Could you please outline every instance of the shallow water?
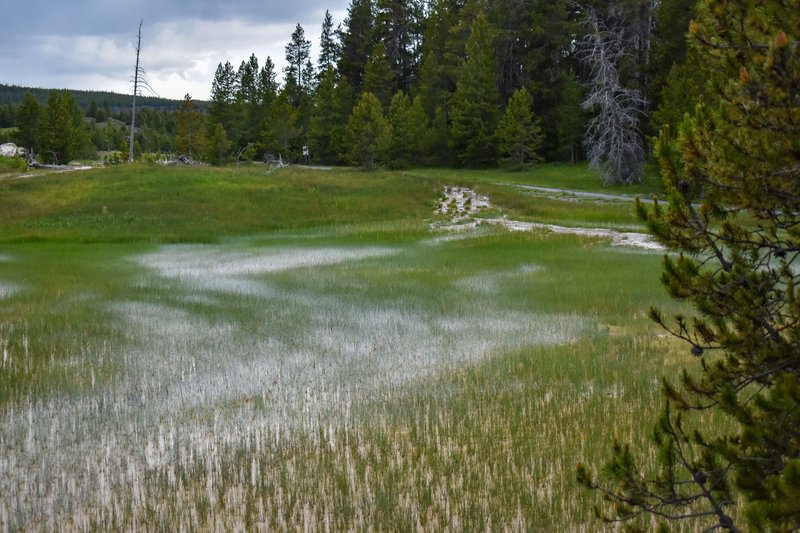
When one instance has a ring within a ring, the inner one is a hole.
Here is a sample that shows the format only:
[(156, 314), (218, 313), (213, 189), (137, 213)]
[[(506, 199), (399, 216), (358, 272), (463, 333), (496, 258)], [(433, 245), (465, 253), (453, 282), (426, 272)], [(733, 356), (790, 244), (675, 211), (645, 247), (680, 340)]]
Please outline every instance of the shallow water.
[[(489, 273), (447, 288), (453, 303), (444, 310), (426, 308), (403, 298), (377, 301), (325, 289), (351, 268), (381, 268), (381, 261), (409, 251), (398, 247), (278, 247), (245, 250), (227, 245), (176, 245), (131, 258), (142, 270), (134, 285), (142, 295), (139, 300), (106, 302), (122, 330), (126, 345), (110, 347), (106, 356), (114, 360), (115, 376), (88, 392), (10, 406), (1, 413), (0, 442), (0, 529), (16, 529), (19, 525), (54, 530), (67, 518), (112, 505), (119, 491), (140, 490), (146, 472), (180, 463), (213, 461), (220, 446), (280, 441), (295, 431), (306, 432), (348, 421), (357, 407), (423, 378), (524, 346), (572, 342), (594, 327), (593, 321), (578, 316), (534, 314), (507, 309), (493, 294), (509, 274), (535, 275), (537, 265), (525, 265), (517, 271)], [(289, 289), (277, 281), (288, 272), (299, 285)], [(85, 365), (94, 385), (92, 361)], [(328, 273), (329, 266), (345, 270)]]

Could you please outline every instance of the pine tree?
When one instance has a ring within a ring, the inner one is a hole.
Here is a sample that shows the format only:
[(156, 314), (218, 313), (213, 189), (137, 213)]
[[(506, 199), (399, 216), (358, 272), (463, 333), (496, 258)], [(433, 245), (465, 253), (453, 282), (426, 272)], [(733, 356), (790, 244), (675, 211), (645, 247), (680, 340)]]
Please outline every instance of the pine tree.
[(209, 127), (206, 137), (207, 141), (205, 145), (206, 152), (204, 159), (214, 165), (221, 165), (226, 160), (231, 143), (225, 130), (221, 123), (215, 123)]
[(65, 164), (79, 155), (89, 141), (83, 122), (83, 114), (68, 91), (50, 91), (47, 104), (44, 110), (40, 127), (40, 136), (39, 140), (43, 157), (47, 161), (58, 164)]
[(290, 41), (285, 48), (287, 66), (284, 68), (285, 78), (285, 84), (289, 91), (294, 105), (299, 105), (300, 100), (308, 91), (311, 80), (309, 77), (309, 72), (306, 66), (309, 61), (310, 55), (311, 42), (306, 40), (304, 30), (300, 24), (297, 24)]
[(321, 83), (326, 74), (329, 69), (335, 69), (339, 58), (339, 46), (335, 39), (332, 16), (328, 10), (326, 10), (321, 30), (320, 41), (320, 48), (318, 56), (317, 69), (317, 81)]
[(646, 451), (647, 457), (660, 457), (657, 475), (645, 477), (629, 445), (617, 444), (602, 481), (595, 481), (584, 466), (579, 469), (580, 482), (605, 494), (607, 519), (631, 519), (642, 513), (661, 519), (690, 520), (689, 529), (740, 531), (792, 531), (800, 529), (800, 309), (798, 295), (800, 239), (800, 13), (796, 2), (754, 2), (742, 0), (702, 1), (689, 31), (710, 85), (705, 101), (700, 101), (694, 115), (683, 122), (677, 137), (662, 133), (656, 147), (669, 203), (638, 210), (661, 241), (681, 254), (666, 256), (662, 280), (671, 295), (695, 308), (694, 316), (665, 317), (659, 310), (651, 310), (652, 319), (685, 343), (699, 364), (683, 373), (680, 384), (664, 381), (665, 406), (654, 432), (655, 451)]
[(280, 155), (283, 159), (290, 159), (294, 157), (297, 148), (296, 141), (300, 133), (298, 126), (298, 112), (291, 102), (291, 97), (288, 90), (285, 86), (279, 93), (273, 104), (270, 118), (265, 122), (261, 137), (262, 143), (266, 150)]
[(238, 135), (236, 139), (237, 145), (245, 145), (256, 140), (260, 132), (261, 122), (259, 84), (259, 64), (255, 54), (251, 54), (247, 62), (242, 62), (237, 72), (237, 81), (235, 99), (236, 114), (239, 119)]
[(41, 104), (34, 98), (30, 92), (26, 92), (22, 103), (17, 113), (17, 143), (27, 149), (36, 152), (40, 151), (40, 124), (43, 110)]
[(542, 159), (536, 154), (542, 143), (542, 133), (539, 124), (532, 111), (532, 100), (526, 89), (522, 88), (515, 91), (509, 100), (504, 114), (499, 124), (496, 132), (501, 160), (508, 168), (520, 170), (525, 168)]
[[(535, 74), (522, 66), (531, 57), (530, 50), (533, 44), (533, 39), (536, 28), (531, 22), (532, 14), (532, 3), (522, 2), (515, 0), (496, 0), (491, 3), (487, 16), (497, 32), (495, 39), (496, 44), (497, 80), (501, 99), (507, 100), (516, 88), (529, 86), (531, 82), (530, 76)], [(552, 2), (547, 2), (549, 10)]]
[(345, 151), (347, 123), (356, 103), (356, 96), (346, 77), (338, 77), (334, 92), (334, 104), (337, 117), (339, 117), (339, 124), (331, 130), (331, 140), (332, 146), (337, 152), (337, 158), (341, 161), (343, 160), (342, 155)]
[(421, 41), (422, 27), (422, 16), (420, 2), (416, 0), (376, 0), (375, 30), (379, 42), (384, 45), (385, 53), (394, 84), (391, 88), (391, 93), (401, 90), (408, 92), (416, 78), (419, 61), (419, 46)]
[(450, 144), (449, 139), (450, 131), (446, 111), (444, 106), (437, 106), (433, 112), (433, 116), (430, 120), (430, 125), (423, 139), (422, 155), (426, 164), (434, 166), (453, 165), (453, 156), (450, 150)]
[(466, 58), (459, 74), (456, 91), (453, 97), (450, 117), (452, 121), (450, 133), (451, 148), (459, 164), (466, 166), (491, 166), (497, 161), (497, 146), (494, 134), (498, 121), (499, 113), (492, 30), (482, 12), (477, 17), (466, 45)]
[(220, 123), (227, 132), (232, 130), (236, 119), (234, 106), (237, 90), (237, 79), (236, 74), (230, 62), (218, 64), (212, 84), (211, 93), (211, 101), (209, 109), (209, 123), (212, 124)]
[(258, 83), (257, 87), (258, 93), (257, 98), (261, 120), (261, 124), (263, 128), (263, 122), (270, 115), (272, 104), (277, 95), (278, 89), (278, 84), (276, 80), (276, 74), (274, 68), (274, 63), (268, 55), (258, 75)]
[(176, 138), (175, 142), (177, 151), (190, 157), (199, 157), (204, 154), (205, 146), (205, 118), (189, 94), (186, 94), (181, 104), (176, 113), (177, 126), (176, 127)]
[(4, 106), (0, 106), (0, 128), (7, 128), (15, 126), (16, 122), (16, 107), (10, 103)]
[(242, 62), (237, 72), (238, 83), (236, 87), (236, 92), (234, 99), (240, 101), (246, 106), (250, 106), (255, 104), (257, 100), (258, 88), (258, 79), (259, 67), (258, 60), (255, 54), (251, 54), (248, 60)]
[(89, 132), (89, 127), (85, 119), (84, 112), (69, 92), (66, 93), (67, 102), (66, 104), (69, 108), (71, 112), (72, 142), (72, 152), (71, 157), (78, 159), (93, 159), (96, 155), (96, 150), (91, 140)]
[[(424, 108), (430, 119), (434, 118), (437, 107), (447, 116), (447, 104), (456, 87), (456, 73), (458, 69), (457, 59), (453, 56), (449, 56), (446, 52), (451, 35), (451, 30), (457, 21), (458, 11), (448, 4), (447, 0), (436, 0), (433, 4), (427, 18), (422, 47), (422, 57), (419, 72), (418, 94), (422, 96)], [(453, 65), (449, 64), (450, 59), (457, 62)]]
[(412, 101), (404, 92), (400, 91), (393, 96), (388, 111), (389, 138), (385, 155), (388, 165), (393, 168), (404, 168), (421, 163), (421, 157), (427, 130), (427, 118), (421, 103), (421, 98), (417, 97)]
[(578, 152), (572, 138), (565, 139), (558, 128), (567, 113), (581, 122), (581, 141), (585, 123), (580, 107), (580, 101), (570, 100), (575, 94), (576, 73), (581, 69), (576, 53), (575, 36), (580, 34), (579, 24), (581, 8), (573, 0), (554, 0), (550, 2), (534, 2), (530, 4), (531, 14), (522, 21), (530, 27), (528, 32), (524, 26), (513, 31), (521, 31), (525, 37), (520, 44), (514, 41), (514, 32), (501, 34), (502, 41), (497, 46), (498, 50), (510, 45), (517, 52), (504, 60), (498, 59), (500, 72), (499, 89), (502, 98), (508, 98), (515, 87), (526, 87), (534, 100), (534, 111), (540, 119), (543, 132), (542, 155), (549, 159), (569, 159), (574, 152)]
[(389, 62), (383, 42), (378, 42), (375, 46), (364, 73), (363, 92), (370, 92), (377, 97), (384, 109), (387, 108), (394, 93), (393, 89), (396, 85), (396, 81)]
[(341, 151), (341, 146), (344, 129), (350, 109), (344, 109), (337, 95), (337, 89), (334, 71), (331, 66), (321, 81), (315, 94), (309, 129), (309, 143), (312, 156), (316, 162), (327, 164), (333, 164), (338, 162), (338, 155)]
[(92, 98), (89, 103), (89, 105), (86, 111), (85, 115), (87, 118), (91, 118), (96, 120), (99, 108), (95, 100)]
[(383, 115), (381, 104), (375, 95), (365, 91), (360, 97), (348, 120), (346, 134), (346, 153), (344, 159), (352, 165), (371, 169), (377, 165), (387, 146), (389, 131), (386, 120)]
[(687, 58), (687, 44), (686, 35), (698, 0), (661, 0), (654, 14), (655, 21), (651, 51), (648, 66), (650, 81), (649, 99), (653, 108), (658, 108), (661, 103), (662, 88), (666, 85), (668, 77), (675, 66), (684, 64)]
[(345, 77), (353, 91), (357, 94), (361, 92), (365, 68), (369, 59), (374, 43), (374, 17), (372, 0), (352, 0), (348, 10), (348, 15), (343, 24), (344, 28), (337, 31), (340, 43), (340, 54), (338, 68), (340, 76)]
[(583, 95), (573, 72), (568, 72), (563, 81), (561, 99), (557, 112), (556, 129), (560, 151), (558, 155), (562, 160), (566, 160), (574, 164), (578, 159), (586, 124), (586, 119), (582, 111), (581, 106)]
[(694, 115), (696, 103), (706, 95), (708, 87), (704, 67), (700, 65), (695, 53), (689, 53), (683, 63), (673, 65), (666, 79), (666, 83), (661, 89), (659, 96), (659, 106), (651, 115), (651, 126), (654, 131), (661, 131), (665, 126), (669, 127), (670, 134), (677, 135), (681, 123), (687, 114)]

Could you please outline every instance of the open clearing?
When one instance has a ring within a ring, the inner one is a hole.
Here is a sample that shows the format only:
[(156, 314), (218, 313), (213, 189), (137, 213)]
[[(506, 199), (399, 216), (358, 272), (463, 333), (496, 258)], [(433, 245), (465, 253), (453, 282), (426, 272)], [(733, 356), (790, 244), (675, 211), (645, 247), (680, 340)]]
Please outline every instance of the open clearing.
[[(645, 318), (648, 305), (665, 302), (656, 282), (660, 253), (642, 233), (511, 221), (498, 207), (469, 188), (432, 187), (428, 179), (305, 171), (277, 172), (270, 176), (211, 175), (208, 186), (187, 174), (162, 190), (170, 170), (150, 169), (136, 177), (121, 175), (136, 192), (129, 208), (101, 196), (105, 182), (119, 170), (75, 173), (41, 185), (40, 197), (59, 198), (59, 204), (27, 221), (4, 220), (7, 238), (20, 231), (27, 237), (5, 244), (0, 262), (0, 297), (6, 306), (0, 331), (4, 393), (0, 429), (0, 530), (104, 530), (437, 529), (592, 530), (591, 505), (572, 480), (575, 462), (599, 460), (613, 435), (640, 442), (645, 428), (637, 421), (658, 409), (657, 376), (677, 370), (683, 359)], [(260, 194), (266, 205), (292, 206), (291, 226), (271, 231), (234, 196), (209, 197), (203, 205), (211, 220), (171, 219), (192, 186), (197, 194)], [(148, 219), (136, 212), (139, 199), (168, 192), (181, 203), (161, 206)], [(259, 223), (207, 242), (191, 242), (209, 226), (232, 228), (252, 216)], [(108, 206), (119, 218), (86, 219), (87, 205)], [(80, 191), (80, 208), (62, 207), (66, 188)], [(145, 225), (156, 243), (141, 242), (141, 233), (119, 223)], [(187, 225), (192, 227), (186, 242), (169, 243)], [(93, 241), (86, 242), (81, 223), (90, 229)], [(455, 206), (436, 203), (437, 193)], [(381, 187), (366, 197), (364, 187)]]

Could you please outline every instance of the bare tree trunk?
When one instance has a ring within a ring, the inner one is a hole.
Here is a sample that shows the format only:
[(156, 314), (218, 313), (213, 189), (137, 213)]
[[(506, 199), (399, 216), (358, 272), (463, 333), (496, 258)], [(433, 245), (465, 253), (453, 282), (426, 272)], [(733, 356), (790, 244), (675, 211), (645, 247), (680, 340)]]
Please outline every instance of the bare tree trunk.
[(134, 142), (135, 128), (136, 106), (136, 99), (139, 89), (139, 79), (141, 71), (139, 64), (140, 49), (141, 43), (141, 30), (143, 22), (141, 18), (138, 30), (136, 52), (135, 72), (134, 73), (133, 82), (134, 86), (133, 91), (132, 108), (131, 127), (129, 143), (129, 162), (133, 162), (134, 158)]
[(600, 171), (605, 185), (640, 183), (643, 174), (644, 152), (643, 142), (639, 130), (639, 117), (647, 102), (638, 90), (626, 88), (621, 83), (618, 66), (623, 57), (627, 54), (626, 29), (620, 10), (612, 3), (605, 18), (594, 9), (589, 10), (590, 33), (583, 40), (583, 60), (591, 69), (590, 90), (582, 105), (585, 110), (598, 112), (589, 123), (584, 142), (591, 167)]

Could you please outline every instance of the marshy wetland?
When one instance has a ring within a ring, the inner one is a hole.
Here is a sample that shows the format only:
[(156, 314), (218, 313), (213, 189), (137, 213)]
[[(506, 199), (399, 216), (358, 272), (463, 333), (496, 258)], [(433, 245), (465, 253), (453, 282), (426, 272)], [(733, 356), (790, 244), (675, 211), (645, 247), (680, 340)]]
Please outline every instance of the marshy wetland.
[[(674, 375), (691, 356), (646, 318), (650, 305), (675, 309), (657, 282), (663, 250), (636, 241), (616, 242), (614, 234), (643, 234), (628, 200), (576, 200), (513, 187), (514, 174), (399, 173), (287, 168), (266, 176), (258, 168), (184, 169), (135, 166), (0, 180), (0, 530), (382, 530), (505, 530), (594, 531), (603, 526), (592, 520), (593, 499), (575, 481), (576, 462), (602, 463), (614, 437), (642, 444), (660, 406), (659, 376)], [(487, 201), (472, 213), (442, 206), (455, 184)], [(568, 166), (544, 171), (567, 176), (584, 170)], [(491, 221), (519, 221), (518, 228)], [(535, 170), (518, 178), (536, 181)]]

